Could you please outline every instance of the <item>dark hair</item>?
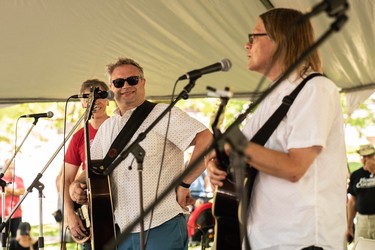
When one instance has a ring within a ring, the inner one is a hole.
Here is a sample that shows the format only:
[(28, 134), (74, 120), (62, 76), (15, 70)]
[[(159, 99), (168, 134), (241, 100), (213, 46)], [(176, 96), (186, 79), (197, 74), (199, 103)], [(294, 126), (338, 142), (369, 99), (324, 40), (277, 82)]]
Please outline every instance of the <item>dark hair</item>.
[(80, 90), (80, 94), (81, 94), (87, 89), (89, 89), (93, 87), (98, 87), (105, 91), (108, 91), (109, 89), (108, 85), (104, 82), (97, 79), (91, 79), (84, 81), (81, 86)]
[[(294, 64), (301, 54), (309, 48), (314, 42), (314, 31), (310, 21), (308, 20), (301, 22), (303, 14), (302, 12), (296, 10), (283, 8), (274, 8), (260, 15), (265, 27), (267, 33), (272, 40), (274, 40), (277, 46), (277, 50), (274, 56), (274, 60), (283, 60), (283, 71), (284, 71)], [(322, 66), (318, 51), (316, 50), (307, 57), (302, 65), (298, 69), (298, 74), (302, 77), (310, 68), (315, 71), (322, 73)]]
[(30, 225), (28, 222), (21, 222), (19, 225), (18, 229), (20, 230), (20, 235), (30, 235), (31, 226)]

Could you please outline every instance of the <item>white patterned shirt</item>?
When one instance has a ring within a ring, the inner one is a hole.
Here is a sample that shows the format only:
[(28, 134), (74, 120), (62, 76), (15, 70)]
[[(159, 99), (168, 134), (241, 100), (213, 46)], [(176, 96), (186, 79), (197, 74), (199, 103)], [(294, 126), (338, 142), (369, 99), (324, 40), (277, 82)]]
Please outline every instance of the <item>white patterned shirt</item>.
[[(184, 169), (184, 157), (183, 152), (189, 147), (197, 133), (207, 129), (204, 125), (181, 110), (175, 107), (172, 109), (164, 159), (164, 163), (161, 169), (161, 174), (158, 192), (159, 195)], [(130, 155), (116, 167), (111, 174), (111, 188), (114, 205), (114, 209), (115, 221), (123, 231), (127, 226), (138, 218), (140, 209), (139, 179), (137, 167), (137, 163), (132, 154), (128, 154)], [(146, 152), (143, 163), (143, 199), (144, 208), (146, 208), (153, 202), (155, 198), (162, 158), (163, 150), (168, 118), (168, 113), (147, 135), (140, 145)], [(112, 143), (128, 120), (135, 109), (131, 109), (121, 116), (117, 113), (108, 119), (100, 126), (91, 148), (91, 159), (103, 159), (107, 153)], [(183, 211), (177, 202), (175, 192), (171, 191), (168, 195), (154, 210), (151, 228), (160, 225)], [(154, 120), (169, 106), (165, 104), (157, 104), (134, 135), (128, 145), (137, 138), (139, 133), (145, 131)], [(145, 217), (144, 223), (145, 230), (149, 230), (150, 214)], [(139, 232), (140, 228), (138, 224), (131, 232)]]

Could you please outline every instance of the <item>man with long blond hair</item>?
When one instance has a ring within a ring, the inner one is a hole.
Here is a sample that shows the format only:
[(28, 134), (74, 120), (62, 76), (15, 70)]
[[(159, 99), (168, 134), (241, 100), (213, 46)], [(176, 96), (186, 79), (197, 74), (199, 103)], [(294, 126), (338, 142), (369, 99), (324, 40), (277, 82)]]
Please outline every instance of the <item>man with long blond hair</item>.
[[(346, 196), (346, 151), (344, 139), (344, 126), (339, 94), (335, 84), (327, 78), (321, 75), (309, 80), (299, 93), (287, 114), (273, 132), (264, 146), (250, 142), (244, 151), (246, 162), (258, 171), (254, 182), (247, 222), (247, 234), (251, 249), (284, 250), (309, 249), (340, 250), (346, 249), (345, 244), (346, 214), (345, 210)], [(291, 9), (278, 8), (267, 11), (259, 16), (245, 46), (249, 70), (258, 72), (275, 83), (289, 67), (295, 63), (302, 53), (314, 43), (314, 32), (309, 20), (301, 22), (303, 16), (301, 12)], [(265, 123), (282, 103), (284, 97), (288, 95), (308, 76), (313, 73), (322, 72), (321, 62), (316, 51), (311, 54), (262, 101), (243, 129), (243, 133), (250, 140)], [(213, 152), (206, 161), (211, 183), (222, 186), (227, 173), (219, 169)]]

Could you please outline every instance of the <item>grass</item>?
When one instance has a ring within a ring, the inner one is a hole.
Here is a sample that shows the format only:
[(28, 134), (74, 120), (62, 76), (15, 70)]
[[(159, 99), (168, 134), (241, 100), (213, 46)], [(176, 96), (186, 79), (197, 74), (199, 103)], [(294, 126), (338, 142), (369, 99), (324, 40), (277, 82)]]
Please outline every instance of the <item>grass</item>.
[[(58, 250), (63, 248), (61, 248), (60, 239), (60, 225), (58, 224), (46, 224), (42, 226), (44, 227), (43, 228), (44, 248), (48, 250)], [(68, 242), (65, 249), (70, 250), (76, 250), (81, 248), (74, 242)], [(32, 226), (32, 231), (31, 229), (32, 236), (36, 238), (37, 240), (39, 237), (39, 225), (35, 225), (37, 226)]]

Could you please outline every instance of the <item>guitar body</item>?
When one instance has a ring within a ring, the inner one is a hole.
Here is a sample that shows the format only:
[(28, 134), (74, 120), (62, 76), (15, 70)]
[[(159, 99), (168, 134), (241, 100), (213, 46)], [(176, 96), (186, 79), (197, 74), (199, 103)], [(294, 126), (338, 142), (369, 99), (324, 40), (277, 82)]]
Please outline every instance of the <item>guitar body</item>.
[(110, 241), (115, 239), (116, 233), (113, 212), (113, 207), (110, 182), (109, 176), (103, 174), (105, 169), (102, 160), (91, 160), (90, 149), (89, 121), (92, 115), (95, 101), (95, 97), (94, 92), (99, 90), (99, 88), (95, 88), (95, 90), (91, 89), (88, 99), (84, 118), (85, 124), (84, 129), (85, 149), (85, 153), (87, 165), (86, 172), (86, 181), (87, 185), (91, 225), (90, 229), (91, 243), (91, 249), (101, 250), (105, 248), (106, 244)]
[(95, 161), (91, 161), (91, 167), (87, 168), (87, 172), (88, 176), (87, 186), (89, 191), (89, 201), (91, 224), (90, 232), (91, 234), (91, 248), (98, 250), (104, 249), (104, 246), (110, 241), (115, 239), (116, 233), (113, 212), (113, 207), (111, 191), (110, 180), (109, 176), (100, 174), (97, 172), (102, 168), (101, 161)]
[(215, 244), (214, 242), (215, 249), (219, 250), (234, 249), (232, 250), (241, 249), (242, 242), (240, 234), (240, 229), (238, 215), (238, 210), (239, 200), (235, 192), (235, 185), (230, 179), (226, 179), (223, 186), (216, 189), (215, 195), (213, 201), (213, 206), (212, 210), (215, 218)]

